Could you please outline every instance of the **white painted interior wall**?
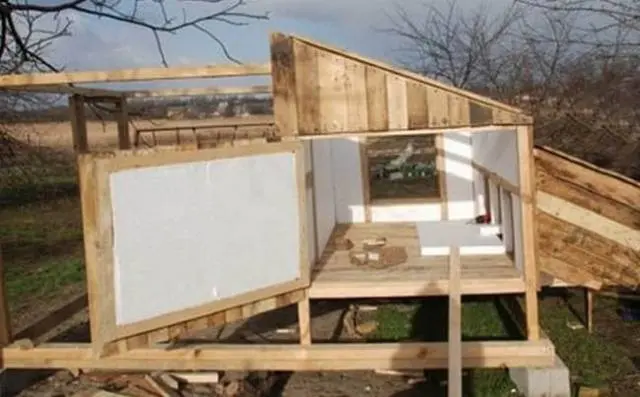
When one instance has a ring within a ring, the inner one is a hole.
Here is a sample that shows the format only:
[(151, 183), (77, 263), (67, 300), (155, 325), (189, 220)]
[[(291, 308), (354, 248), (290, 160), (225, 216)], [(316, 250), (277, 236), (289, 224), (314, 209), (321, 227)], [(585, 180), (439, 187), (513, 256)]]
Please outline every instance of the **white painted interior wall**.
[(114, 242), (113, 247), (116, 320), (117, 325), (128, 324), (292, 281), (300, 278), (300, 218), (299, 207), (295, 157), (293, 153), (285, 152), (133, 169), (110, 174), (111, 202), (113, 212)]
[[(476, 163), (493, 172), (515, 186), (519, 186), (519, 165), (517, 147), (517, 141), (518, 137), (515, 129), (511, 131), (490, 131), (472, 134), (473, 159)], [(498, 207), (497, 203), (500, 199), (500, 217), (503, 221), (502, 226), (507, 251), (514, 253), (515, 267), (522, 271), (524, 260), (522, 242), (521, 202), (518, 196), (507, 197), (507, 191), (500, 195), (494, 183), (490, 181), (490, 192), (485, 192), (481, 176), (477, 172), (475, 185), (476, 203), (478, 214), (484, 214), (484, 195), (489, 194), (492, 211), (496, 211)], [(494, 212), (492, 218), (497, 218)], [(507, 221), (513, 218), (513, 223)]]
[[(359, 137), (346, 137), (344, 138), (318, 139), (313, 142), (314, 170), (317, 174), (319, 169), (331, 170), (331, 174), (321, 175), (321, 179), (326, 183), (333, 183), (334, 191), (335, 223), (361, 223), (365, 221), (362, 174), (360, 159)], [(472, 177), (471, 157), (472, 153), (470, 133), (448, 133), (444, 140), (446, 182), (449, 201), (447, 205), (450, 219), (472, 219), (475, 215), (475, 210)], [(401, 222), (436, 221), (441, 219), (441, 203), (407, 203), (390, 205), (386, 204), (374, 205), (370, 207), (372, 222)], [(328, 195), (323, 195), (322, 200), (328, 199)]]

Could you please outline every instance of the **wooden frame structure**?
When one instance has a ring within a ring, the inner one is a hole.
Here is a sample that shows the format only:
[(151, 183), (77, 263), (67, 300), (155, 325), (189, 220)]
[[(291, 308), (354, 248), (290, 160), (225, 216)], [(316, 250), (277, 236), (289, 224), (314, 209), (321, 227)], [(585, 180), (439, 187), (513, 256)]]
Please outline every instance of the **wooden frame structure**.
[[(488, 131), (515, 135), (518, 164), (518, 186), (479, 164), (472, 165), (482, 176), (485, 185), (493, 184), (503, 196), (518, 197), (523, 268), (519, 279), (495, 284), (462, 277), (462, 267), (458, 247), (452, 246), (448, 258), (449, 276), (427, 290), (413, 291), (404, 284), (368, 284), (316, 287), (313, 280), (191, 312), (188, 316), (178, 316), (126, 331), (118, 330), (109, 319), (109, 290), (89, 290), (92, 344), (40, 345), (28, 348), (17, 342), (2, 348), (3, 367), (23, 368), (204, 369), (339, 370), (381, 368), (428, 368), (449, 367), (455, 376), (459, 376), (461, 367), (552, 366), (555, 355), (553, 345), (541, 335), (538, 318), (535, 224), (535, 192), (532, 119), (520, 110), (478, 95), (442, 84), (433, 80), (303, 38), (274, 33), (271, 38), (271, 65), (211, 66), (199, 68), (152, 69), (0, 76), (1, 89), (58, 90), (68, 92), (75, 149), (79, 154), (88, 283), (109, 289), (109, 273), (97, 274), (98, 267), (108, 268), (109, 227), (97, 227), (96, 214), (108, 220), (107, 176), (109, 171), (148, 164), (161, 164), (290, 149), (303, 142), (342, 137), (359, 140), (361, 149), (365, 137), (436, 134), (438, 142), (451, 134), (462, 132), (472, 135)], [(244, 92), (273, 92), (277, 142), (239, 141), (229, 149), (168, 148), (161, 151), (132, 150), (127, 123), (127, 99), (134, 97), (212, 93), (216, 90), (203, 89), (129, 93), (104, 90), (94, 92), (67, 85), (80, 83), (260, 75), (272, 76), (272, 88), (246, 88)], [(450, 343), (312, 344), (310, 331), (309, 300), (348, 297), (450, 296)], [(298, 304), (300, 345), (198, 345), (168, 348), (166, 343), (189, 331), (234, 321), (291, 304)], [(525, 301), (526, 340), (506, 341), (460, 342), (460, 298), (462, 294), (491, 294), (521, 294)], [(118, 152), (109, 154), (89, 153), (83, 107), (84, 101), (106, 101), (114, 103), (119, 112)], [(308, 187), (314, 177), (300, 173), (301, 183)], [(439, 152), (438, 172), (443, 173), (442, 156)], [(442, 219), (448, 219), (447, 210), (443, 205)]]

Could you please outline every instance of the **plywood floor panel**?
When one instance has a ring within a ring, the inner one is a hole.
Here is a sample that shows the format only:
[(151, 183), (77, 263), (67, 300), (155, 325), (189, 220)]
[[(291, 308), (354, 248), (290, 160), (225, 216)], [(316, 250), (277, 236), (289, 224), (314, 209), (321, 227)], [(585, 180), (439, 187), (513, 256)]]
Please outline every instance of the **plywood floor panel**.
[[(312, 272), (311, 296), (315, 298), (396, 297), (443, 295), (448, 294), (448, 256), (421, 256), (417, 230), (414, 223), (371, 223), (366, 224), (337, 225), (327, 246)], [(524, 291), (524, 282), (509, 255), (471, 255), (461, 257), (462, 294), (472, 294), (517, 293)], [(361, 247), (363, 240), (379, 237), (386, 237), (388, 246), (401, 246), (406, 249), (408, 257), (406, 263), (386, 269), (374, 269), (350, 264), (349, 251), (336, 249), (334, 242), (339, 237), (350, 239), (355, 245), (354, 249)]]

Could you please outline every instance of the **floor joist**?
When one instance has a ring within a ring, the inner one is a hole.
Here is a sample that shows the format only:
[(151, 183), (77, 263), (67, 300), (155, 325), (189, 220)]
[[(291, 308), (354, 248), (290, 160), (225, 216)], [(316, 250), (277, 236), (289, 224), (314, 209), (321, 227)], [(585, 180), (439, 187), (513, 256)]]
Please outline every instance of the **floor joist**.
[[(448, 364), (448, 343), (408, 343), (397, 343), (364, 344), (358, 343), (327, 344), (319, 343), (305, 346), (296, 344), (242, 345), (195, 345), (187, 347), (167, 349), (162, 347), (138, 349), (102, 358), (95, 358), (90, 344), (45, 344), (30, 349), (18, 346), (9, 346), (2, 349), (2, 360), (4, 368), (72, 368), (126, 370), (270, 370), (293, 371), (362, 370), (374, 368), (387, 369), (423, 369), (446, 368)], [(484, 368), (538, 366), (550, 366), (554, 364), (555, 350), (551, 341), (544, 339), (536, 341), (498, 341), (462, 342), (462, 363), (463, 367)]]

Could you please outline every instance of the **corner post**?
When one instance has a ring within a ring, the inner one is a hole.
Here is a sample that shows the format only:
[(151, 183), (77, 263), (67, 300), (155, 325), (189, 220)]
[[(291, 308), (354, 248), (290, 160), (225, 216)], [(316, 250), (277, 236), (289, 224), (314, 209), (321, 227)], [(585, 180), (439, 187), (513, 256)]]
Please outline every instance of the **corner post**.
[(72, 134), (72, 139), (74, 151), (76, 153), (84, 153), (88, 152), (87, 124), (85, 110), (85, 98), (81, 95), (77, 94), (69, 95), (68, 102)]
[(121, 96), (115, 103), (116, 114), (118, 133), (118, 148), (121, 150), (127, 150), (131, 148), (131, 142), (129, 130), (129, 119), (127, 105), (127, 100), (125, 96)]
[(533, 125), (522, 125), (517, 127), (517, 145), (519, 164), (520, 202), (523, 256), (524, 264), (526, 321), (527, 335), (528, 340), (540, 340), (538, 300), (537, 296), (538, 284), (538, 274), (536, 253), (537, 249), (536, 245), (535, 198), (535, 168), (533, 153)]

